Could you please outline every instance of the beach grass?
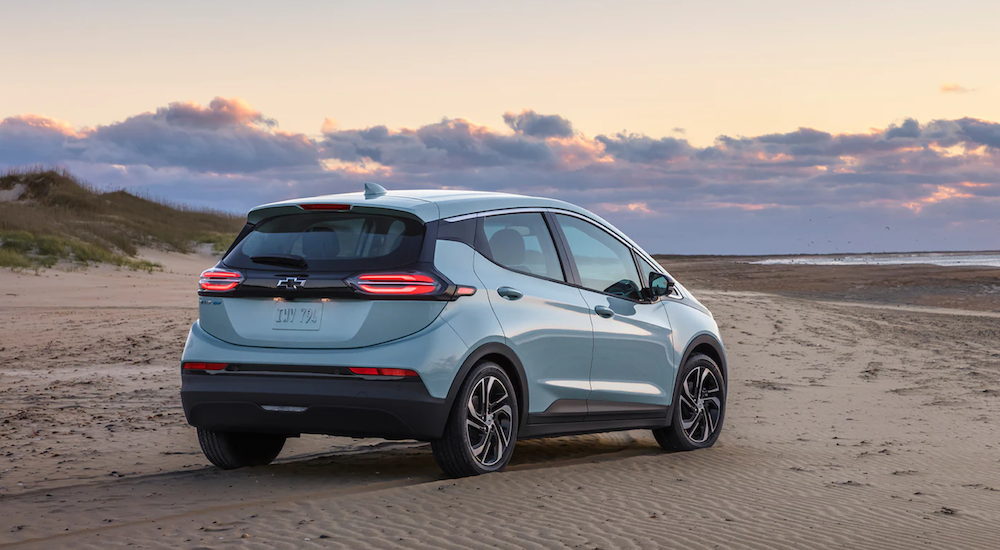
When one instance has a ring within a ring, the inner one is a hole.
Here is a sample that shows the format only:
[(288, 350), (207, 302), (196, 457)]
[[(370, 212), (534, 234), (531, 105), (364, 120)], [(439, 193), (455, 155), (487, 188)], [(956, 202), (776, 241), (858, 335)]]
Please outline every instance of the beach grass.
[(196, 244), (210, 243), (216, 253), (224, 253), (245, 222), (242, 216), (216, 210), (192, 207), (123, 190), (103, 192), (79, 180), (66, 170), (39, 167), (9, 170), (0, 177), (0, 190), (19, 190), (18, 197), (0, 203), (0, 266), (15, 269), (50, 267), (62, 261), (85, 265), (109, 264), (132, 270), (150, 271), (163, 268), (156, 263), (137, 258), (138, 248), (149, 247), (181, 252), (191, 252)]

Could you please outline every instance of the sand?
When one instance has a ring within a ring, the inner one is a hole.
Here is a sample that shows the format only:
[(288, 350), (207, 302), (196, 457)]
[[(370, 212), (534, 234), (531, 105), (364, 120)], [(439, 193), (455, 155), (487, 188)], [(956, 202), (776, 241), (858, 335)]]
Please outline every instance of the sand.
[(125, 546), (144, 548), (767, 548), (996, 548), (1000, 530), (1000, 324), (995, 315), (925, 305), (912, 308), (870, 300), (863, 304), (753, 292), (711, 283), (709, 272), (690, 285), (717, 316), (726, 340), (732, 378), (725, 430), (715, 448), (691, 453), (662, 453), (646, 430), (519, 442), (511, 465), (505, 473), (458, 480), (443, 478), (425, 444), (311, 436), (291, 440), (275, 465), (223, 473), (205, 461), (179, 407), (178, 359), (189, 323), (196, 317), (195, 277), (213, 258), (145, 252), (166, 265), (165, 273), (144, 274), (99, 267), (72, 273), (50, 270), (40, 275), (0, 273), (0, 548), (103, 548)]
[(794, 265), (756, 265), (749, 262), (762, 259), (757, 257), (678, 257), (660, 256), (662, 264), (690, 288), (764, 292), (787, 296), (900, 305), (909, 305), (1000, 312), (1000, 267), (946, 267), (930, 265), (851, 265), (829, 266)]

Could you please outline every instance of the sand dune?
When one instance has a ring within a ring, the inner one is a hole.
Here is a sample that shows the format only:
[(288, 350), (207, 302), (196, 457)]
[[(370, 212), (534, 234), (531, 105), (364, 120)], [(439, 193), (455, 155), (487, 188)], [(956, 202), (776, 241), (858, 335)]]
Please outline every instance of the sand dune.
[(731, 361), (730, 400), (724, 434), (715, 448), (692, 453), (663, 453), (645, 431), (519, 442), (511, 467), (504, 473), (462, 480), (443, 479), (425, 444), (308, 436), (291, 442), (276, 465), (222, 473), (205, 462), (179, 408), (177, 363), (188, 323), (194, 318), (193, 276), (213, 260), (199, 256), (160, 257), (168, 272), (127, 277), (109, 268), (77, 273), (47, 272), (41, 277), (0, 272), (0, 286), (18, 293), (0, 300), (0, 547), (279, 548), (917, 548), (995, 548), (1000, 532), (1000, 326), (995, 317), (949, 311), (859, 306), (728, 290), (699, 291), (721, 324)]

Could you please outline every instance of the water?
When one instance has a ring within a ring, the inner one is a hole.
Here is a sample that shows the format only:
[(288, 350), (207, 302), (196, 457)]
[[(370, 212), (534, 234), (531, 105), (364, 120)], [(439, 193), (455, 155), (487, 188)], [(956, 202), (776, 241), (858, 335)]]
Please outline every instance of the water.
[(778, 258), (755, 261), (750, 263), (761, 265), (810, 265), (823, 266), (842, 265), (846, 266), (863, 265), (934, 265), (950, 267), (967, 267), (971, 266), (1000, 267), (1000, 253), (976, 254), (932, 253), (911, 253), (904, 254), (854, 255), (811, 257), (785, 258)]

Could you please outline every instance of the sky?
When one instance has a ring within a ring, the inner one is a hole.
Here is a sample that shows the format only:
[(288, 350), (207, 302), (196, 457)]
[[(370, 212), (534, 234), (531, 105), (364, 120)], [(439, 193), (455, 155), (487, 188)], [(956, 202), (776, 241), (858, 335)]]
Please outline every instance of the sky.
[(146, 2), (0, 2), (3, 19), (18, 22), (0, 33), (0, 165), (62, 165), (97, 187), (134, 189), (176, 201), (241, 212), (260, 203), (300, 196), (358, 190), (366, 180), (391, 188), (446, 187), (505, 191), (556, 197), (585, 206), (622, 228), (652, 252), (737, 254), (1000, 249), (1000, 71), (995, 70), (1000, 43), (1000, 1), (862, 1), (540, 2)]

